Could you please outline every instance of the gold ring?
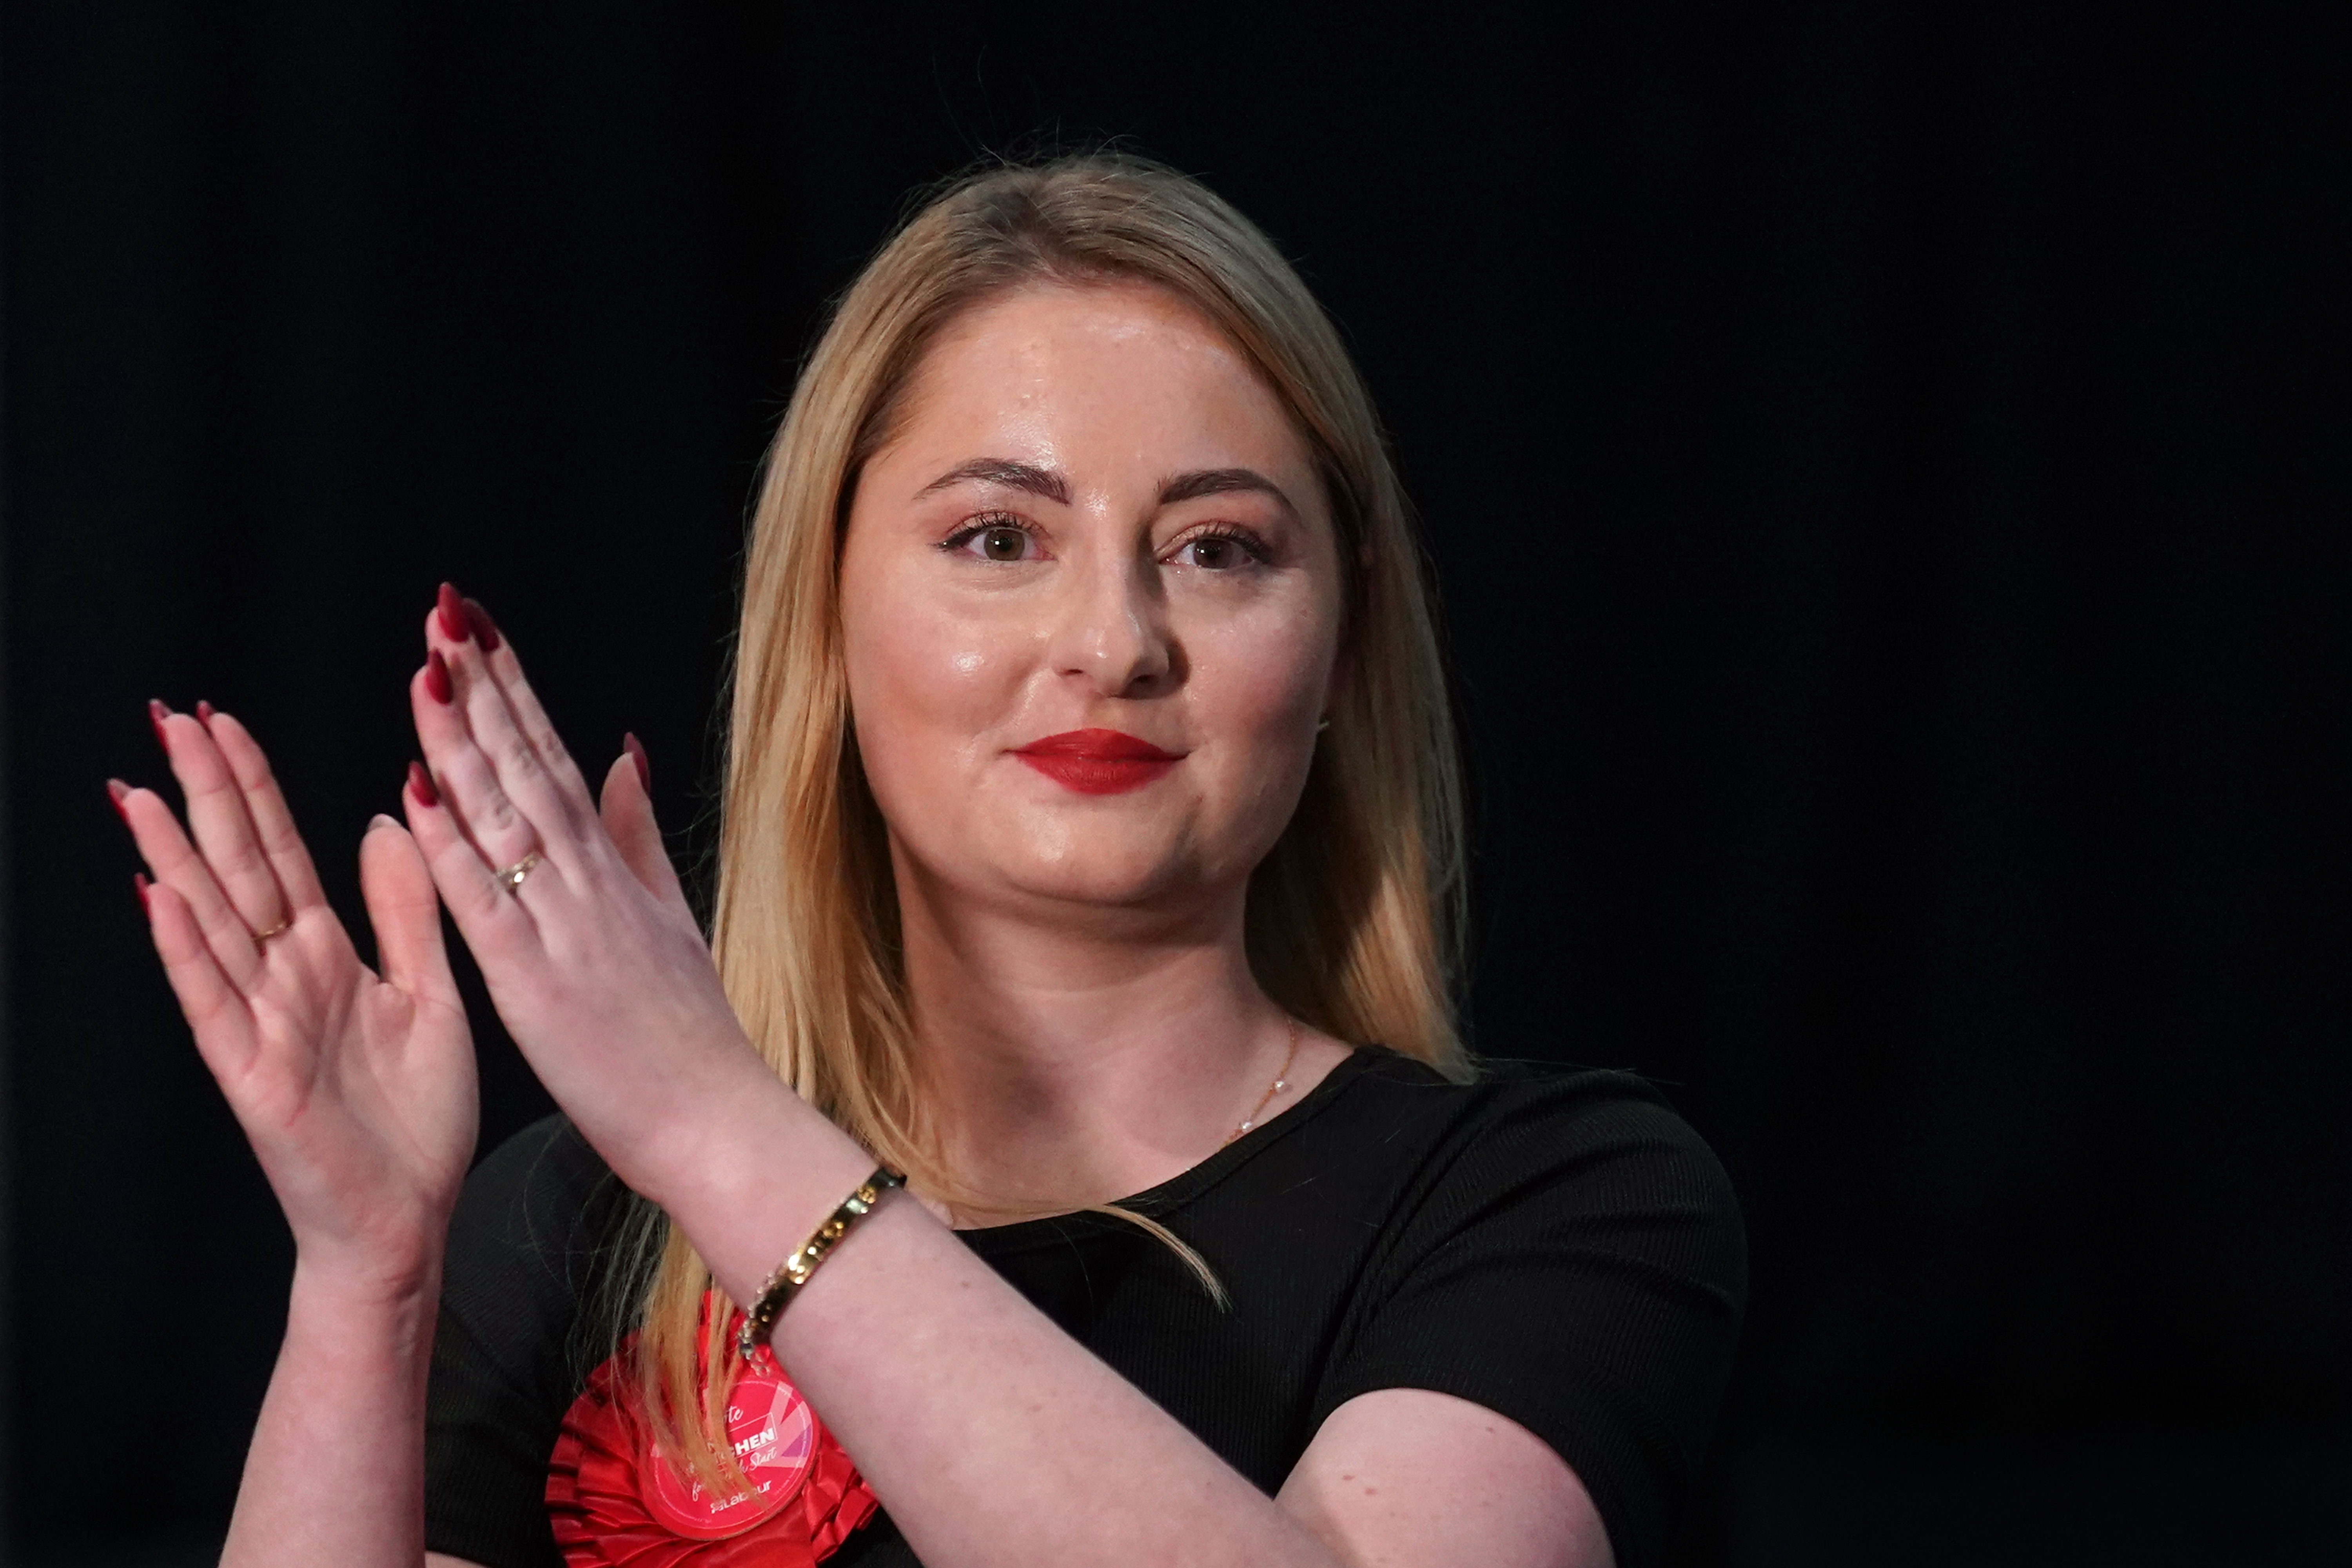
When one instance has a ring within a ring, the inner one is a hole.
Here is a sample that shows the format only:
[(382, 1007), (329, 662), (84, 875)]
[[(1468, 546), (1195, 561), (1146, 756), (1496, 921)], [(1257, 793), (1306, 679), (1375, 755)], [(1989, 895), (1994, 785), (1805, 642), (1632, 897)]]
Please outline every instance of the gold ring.
[(289, 916), (268, 930), (251, 933), (252, 940), (257, 951), (270, 939), (291, 929), (294, 920)]
[(499, 873), (499, 878), (511, 893), (520, 888), (531, 870), (541, 863), (541, 857), (537, 851), (529, 853), (521, 859)]

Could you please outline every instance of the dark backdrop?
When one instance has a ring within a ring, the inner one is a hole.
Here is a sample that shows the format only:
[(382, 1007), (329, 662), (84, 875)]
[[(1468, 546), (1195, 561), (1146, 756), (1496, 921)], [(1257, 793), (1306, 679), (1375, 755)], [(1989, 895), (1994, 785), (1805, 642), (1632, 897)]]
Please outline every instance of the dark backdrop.
[[(1377, 388), (1436, 559), (1478, 787), (1476, 1041), (1488, 1051), (1630, 1066), (1661, 1079), (1734, 1172), (1753, 1230), (1755, 1306), (1693, 1557), (1719, 1563), (2342, 1561), (2347, 1180), (2341, 925), (2310, 893), (2341, 835), (2308, 759), (2341, 725), (2342, 687), (2318, 677), (2342, 595), (2318, 548), (2340, 526), (2341, 407), (2294, 379), (2336, 339), (2341, 307), (2287, 296), (2298, 245), (2343, 238), (2342, 176), (2305, 161), (2341, 130), (2315, 45), (2144, 6), (2113, 27), (2047, 6), (1664, 11), (1496, 30), (1454, 8), (1325, 17), (972, 6), (935, 24), (776, 6), (192, 5), (10, 0), (0, 41), (5, 86), (7, 1489), (19, 1554), (69, 1562), (216, 1541), (281, 1321), (288, 1237), (148, 955), (103, 778), (163, 779), (141, 704), (212, 699), (265, 738), (349, 919), (353, 843), (411, 755), (402, 697), (434, 583), (446, 575), (493, 605), (580, 750), (642, 734), (682, 857), (702, 849), (715, 697), (751, 472), (820, 314), (919, 184), (1024, 138), (1115, 135), (1203, 175), (1271, 230), (1339, 316)], [(485, 1147), (547, 1103), (484, 1009)]]

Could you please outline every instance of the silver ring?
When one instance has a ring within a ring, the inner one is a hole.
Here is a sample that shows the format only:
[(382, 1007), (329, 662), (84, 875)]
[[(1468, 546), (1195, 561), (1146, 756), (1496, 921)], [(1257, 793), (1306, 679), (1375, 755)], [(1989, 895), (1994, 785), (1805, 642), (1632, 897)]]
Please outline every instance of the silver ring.
[(513, 865), (498, 873), (499, 879), (511, 893), (519, 889), (530, 872), (541, 863), (541, 856), (536, 851), (531, 851)]

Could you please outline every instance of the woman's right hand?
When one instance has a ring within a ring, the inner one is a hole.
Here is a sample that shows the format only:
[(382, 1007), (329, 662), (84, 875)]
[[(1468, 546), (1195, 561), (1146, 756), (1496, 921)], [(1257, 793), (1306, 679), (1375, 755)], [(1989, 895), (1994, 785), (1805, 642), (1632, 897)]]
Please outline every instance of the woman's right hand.
[(173, 714), (155, 704), (156, 730), (185, 795), (191, 835), (154, 792), (109, 784), (155, 880), (143, 889), (152, 938), (200, 1052), (251, 1142), (290, 1224), (301, 1268), (344, 1286), (402, 1292), (428, 1283), (437, 1271), (447, 1220), (476, 1145), (478, 1095), (468, 1026), (444, 949), (436, 887), (408, 831), (386, 816), (373, 820), (361, 846), (361, 881), (383, 973), (366, 967), (326, 900), (262, 750), (227, 714)]

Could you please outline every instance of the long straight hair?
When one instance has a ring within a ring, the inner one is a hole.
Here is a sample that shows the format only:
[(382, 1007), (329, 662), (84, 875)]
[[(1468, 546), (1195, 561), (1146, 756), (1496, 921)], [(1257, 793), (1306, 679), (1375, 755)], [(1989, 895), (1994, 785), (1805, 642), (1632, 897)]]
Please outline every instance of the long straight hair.
[[(1256, 227), (1193, 178), (1131, 155), (1092, 153), (965, 175), (917, 209), (850, 287), (806, 364), (767, 458), (751, 526), (732, 686), (712, 947), (726, 991), (750, 1038), (782, 1078), (885, 1163), (944, 1193), (959, 1190), (919, 1085), (887, 837), (856, 748), (840, 637), (838, 565), (843, 531), (862, 466), (890, 439), (921, 357), (947, 324), (977, 304), (1027, 284), (1141, 283), (1169, 293), (1221, 331), (1275, 394), (1311, 452), (1338, 532), (1344, 583), (1340, 680), (1296, 815), (1250, 880), (1245, 922), (1248, 959), (1266, 994), (1307, 1024), (1346, 1041), (1377, 1041), (1458, 1079), (1470, 1072), (1451, 1008), (1463, 895), (1459, 765), (1422, 557), (1369, 395), (1333, 325), (1297, 273)], [(722, 1418), (733, 1353), (709, 1270), (681, 1233), (667, 1226), (640, 1302), (639, 1385), (662, 1445), (718, 1491), (740, 1480)], [(691, 1409), (703, 1441), (679, 1443)]]

